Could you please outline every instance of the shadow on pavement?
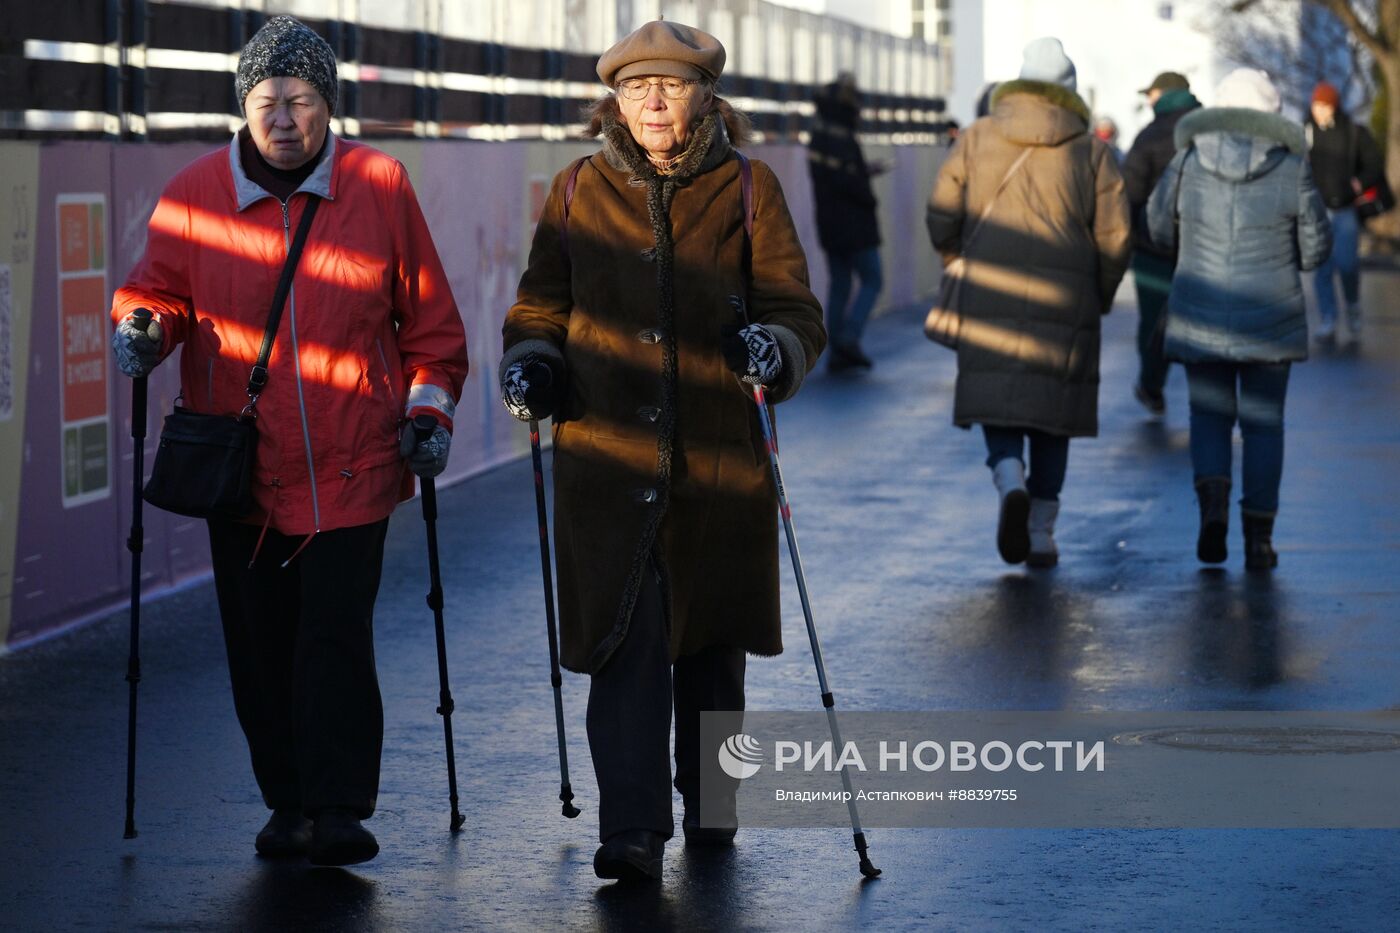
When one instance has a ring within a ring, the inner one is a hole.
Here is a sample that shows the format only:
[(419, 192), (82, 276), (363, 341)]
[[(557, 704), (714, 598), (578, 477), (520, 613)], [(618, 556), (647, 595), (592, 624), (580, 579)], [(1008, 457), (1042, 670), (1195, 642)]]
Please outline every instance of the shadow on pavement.
[(382, 919), (377, 908), (378, 884), (346, 870), (335, 868), (308, 868), (303, 861), (262, 861), (243, 888), (237, 892), (221, 918), (232, 928), (247, 930), (294, 929), (316, 927), (330, 929), (380, 929)]
[(1233, 578), (1221, 569), (1207, 568), (1199, 571), (1189, 616), (1192, 671), (1198, 682), (1227, 684), (1251, 690), (1260, 690), (1280, 683), (1282, 679), (1280, 621), (1286, 615), (1287, 601), (1283, 590), (1275, 585), (1272, 573), (1247, 573)]

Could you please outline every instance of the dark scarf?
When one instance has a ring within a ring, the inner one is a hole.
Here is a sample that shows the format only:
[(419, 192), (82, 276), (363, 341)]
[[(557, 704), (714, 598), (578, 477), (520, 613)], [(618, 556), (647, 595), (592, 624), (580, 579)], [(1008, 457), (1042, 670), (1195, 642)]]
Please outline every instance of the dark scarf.
[(656, 538), (669, 501), (677, 423), (678, 395), (678, 352), (675, 334), (674, 275), (674, 243), (669, 212), (677, 190), (690, 184), (696, 176), (712, 170), (728, 158), (730, 151), (728, 134), (719, 113), (711, 112), (696, 126), (688, 147), (668, 174), (660, 174), (633, 139), (630, 130), (615, 117), (604, 117), (602, 156), (613, 169), (630, 174), (628, 185), (647, 188), (647, 211), (653, 233), (658, 292), (657, 326), (662, 335), (662, 411), (658, 431), (657, 500), (652, 509), (634, 554), (612, 633), (596, 650), (594, 658), (608, 659), (626, 634), (647, 563), (654, 561), (661, 577), (662, 600), (669, 627), (670, 587), (668, 573), (656, 549)]

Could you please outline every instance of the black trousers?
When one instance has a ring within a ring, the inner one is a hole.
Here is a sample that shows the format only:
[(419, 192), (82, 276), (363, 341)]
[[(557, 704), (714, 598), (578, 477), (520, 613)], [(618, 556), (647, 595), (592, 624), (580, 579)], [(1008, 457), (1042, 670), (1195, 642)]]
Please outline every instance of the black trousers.
[(305, 539), (268, 531), (253, 568), (248, 567), (261, 529), (245, 524), (211, 519), (209, 530), (216, 590), (221, 614), (236, 712), (249, 746), (254, 773), (267, 807), (299, 809), (310, 816), (327, 807), (345, 807), (364, 819), (375, 811), (383, 731), (383, 713), (373, 650), (372, 611), (378, 590), (388, 519), (379, 522), (318, 533), (284, 570), (281, 566)]
[(698, 815), (703, 750), (699, 748), (701, 711), (743, 710), (746, 659), (743, 649), (717, 645), (670, 663), (669, 637), (656, 572), (647, 568), (626, 637), (606, 664), (591, 679), (586, 721), (590, 750), (598, 785), (600, 836), (603, 841), (620, 832), (633, 829), (648, 829), (669, 839), (674, 833), (669, 752), (672, 707), (675, 712), (675, 786), (688, 808)]

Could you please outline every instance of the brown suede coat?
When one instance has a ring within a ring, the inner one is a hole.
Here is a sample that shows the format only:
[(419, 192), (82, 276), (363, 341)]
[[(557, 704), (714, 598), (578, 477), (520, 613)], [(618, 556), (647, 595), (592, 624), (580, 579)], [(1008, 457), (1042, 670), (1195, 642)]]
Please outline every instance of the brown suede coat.
[(926, 222), (935, 248), (948, 260), (963, 251), (962, 236), (973, 227), (1018, 156), (1029, 146), (1031, 155), (1001, 193), (985, 225), (974, 233), (968, 252), (960, 306), (962, 318), (953, 422), (964, 427), (976, 424), (1035, 428), (1061, 436), (1096, 435), (1101, 315), (1108, 312), (1130, 255), (1130, 222), (1123, 180), (1109, 148), (1087, 132), (1089, 111), (1077, 95), (1057, 85), (1021, 80), (1002, 85), (995, 94), (992, 114), (964, 130), (940, 170), (929, 204)]
[(721, 121), (712, 114), (699, 125), (680, 167), (670, 176), (659, 176), (639, 152), (625, 126), (605, 124), (604, 149), (582, 165), (569, 209), (566, 257), (560, 235), (567, 168), (556, 177), (536, 231), (527, 269), (504, 327), (505, 366), (531, 352), (563, 362), (567, 385), (554, 420), (555, 529), (562, 664), (573, 671), (593, 672), (601, 668), (627, 631), (642, 574), (653, 560), (661, 571), (673, 659), (719, 643), (770, 656), (781, 651), (776, 500), (751, 395), (724, 364), (720, 328), (736, 320), (728, 296), (747, 296), (749, 319), (775, 330), (785, 370), (769, 397), (777, 402), (791, 395), (826, 345), (820, 305), (809, 289), (806, 260), (777, 179), (764, 163), (752, 162), (755, 217), (750, 264), (738, 165)]

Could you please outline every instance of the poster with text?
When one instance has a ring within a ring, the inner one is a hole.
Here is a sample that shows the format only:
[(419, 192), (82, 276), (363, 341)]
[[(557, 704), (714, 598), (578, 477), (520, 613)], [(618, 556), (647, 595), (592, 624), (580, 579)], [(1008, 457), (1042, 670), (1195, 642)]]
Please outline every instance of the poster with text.
[(57, 197), (58, 282), (61, 359), (59, 370), (62, 420), (62, 502), (66, 508), (106, 498), (110, 493), (109, 391), (108, 364), (107, 262), (105, 245), (106, 201), (104, 194), (67, 194)]

